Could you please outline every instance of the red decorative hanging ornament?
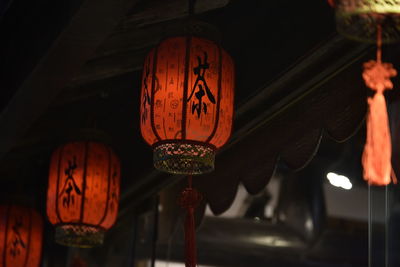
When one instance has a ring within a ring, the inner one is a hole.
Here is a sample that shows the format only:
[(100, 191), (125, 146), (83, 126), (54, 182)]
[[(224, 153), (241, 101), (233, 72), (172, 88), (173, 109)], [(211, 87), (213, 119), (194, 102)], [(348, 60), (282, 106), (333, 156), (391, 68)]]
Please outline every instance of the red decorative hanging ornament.
[[(166, 38), (154, 49), (146, 57), (143, 70), (140, 110), (140, 123), (142, 136), (147, 143), (152, 146), (154, 151), (153, 158), (155, 168), (168, 173), (189, 175), (189, 186), (182, 192), (179, 202), (182, 207), (186, 209), (185, 230), (185, 241), (186, 267), (196, 267), (195, 224), (194, 213), (202, 198), (199, 192), (192, 188), (192, 176), (207, 173), (213, 171), (216, 151), (228, 141), (232, 130), (235, 76), (233, 60), (215, 40), (209, 37), (215, 34), (215, 29), (208, 24), (189, 19), (183, 34), (179, 34), (175, 37)], [(195, 0), (189, 0), (189, 13), (193, 14)]]
[(388, 185), (391, 181), (398, 182), (392, 169), (391, 161), (392, 149), (388, 115), (386, 103), (383, 91), (394, 88), (390, 79), (398, 74), (392, 64), (382, 62), (381, 55), (381, 50), (382, 42), (390, 43), (400, 40), (398, 28), (400, 28), (400, 1), (396, 0), (327, 0), (331, 5), (335, 7), (336, 11), (336, 16), (337, 28), (340, 33), (349, 38), (354, 40), (377, 43), (377, 59), (364, 63), (363, 78), (367, 87), (374, 91), (374, 95), (367, 99), (369, 107), (366, 120), (367, 126), (367, 135), (362, 160), (364, 171), (364, 178), (370, 185)]
[[(369, 109), (367, 115), (367, 133), (366, 142), (362, 158), (364, 170), (364, 178), (370, 185), (386, 185), (390, 183), (392, 171), (391, 160), (392, 149), (391, 148), (391, 140), (388, 115), (385, 98), (383, 94), (385, 89), (392, 89), (393, 85), (390, 78), (396, 76), (397, 72), (390, 63), (382, 63), (381, 58), (381, 26), (378, 24), (377, 39), (377, 61), (372, 60), (368, 62), (364, 63), (364, 68), (363, 77), (365, 82), (368, 87), (375, 91), (374, 96), (368, 98)], [(397, 182), (394, 176), (392, 181)]]
[(104, 234), (115, 222), (118, 213), (120, 174), (120, 163), (118, 158), (109, 146), (99, 142), (89, 141), (77, 141), (64, 144), (54, 151), (51, 159), (49, 175), (49, 182), (47, 196), (47, 215), (51, 223), (56, 226), (56, 242), (63, 245), (86, 248), (101, 245), (103, 242)]
[(43, 227), (42, 217), (35, 211), (26, 207), (15, 205), (0, 205), (0, 266), (5, 267), (40, 267), (42, 249)]
[(186, 209), (185, 224), (185, 261), (186, 267), (195, 267), (196, 265), (197, 259), (195, 231), (195, 218), (194, 213), (196, 208), (201, 202), (203, 197), (197, 190), (192, 187), (192, 176), (188, 176), (188, 187), (184, 189), (180, 196), (179, 203), (182, 208)]

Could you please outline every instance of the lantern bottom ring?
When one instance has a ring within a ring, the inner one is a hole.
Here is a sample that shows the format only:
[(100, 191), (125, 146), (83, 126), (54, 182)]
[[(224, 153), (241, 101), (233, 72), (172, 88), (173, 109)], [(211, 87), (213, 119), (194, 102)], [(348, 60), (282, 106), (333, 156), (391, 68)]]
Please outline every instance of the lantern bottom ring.
[(377, 25), (382, 24), (382, 39), (383, 43), (391, 43), (400, 41), (400, 35), (398, 30), (400, 26), (400, 10), (398, 0), (336, 0), (336, 16), (337, 30), (343, 35), (354, 40), (370, 43), (376, 43), (377, 33), (376, 31)]
[(215, 149), (208, 145), (198, 142), (180, 140), (178, 141), (171, 141), (159, 143), (154, 145), (153, 163), (156, 169), (169, 173), (187, 175), (192, 175), (208, 173), (214, 171)]
[(89, 225), (69, 224), (64, 224), (56, 226), (55, 240), (59, 244), (74, 247), (85, 248), (89, 248), (101, 245), (103, 244), (105, 230), (103, 228)]

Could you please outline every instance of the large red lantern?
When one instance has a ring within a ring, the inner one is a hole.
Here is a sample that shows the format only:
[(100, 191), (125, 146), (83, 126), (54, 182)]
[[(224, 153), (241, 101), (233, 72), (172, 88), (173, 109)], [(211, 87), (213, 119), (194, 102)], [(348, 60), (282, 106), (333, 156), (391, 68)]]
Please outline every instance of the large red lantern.
[(35, 211), (25, 207), (13, 205), (2, 205), (0, 208), (0, 267), (39, 267), (41, 259), (42, 247), (43, 223), (41, 216)]
[(229, 138), (231, 133), (233, 114), (234, 88), (234, 65), (231, 58), (216, 42), (202, 38), (187, 36), (189, 37), (174, 37), (163, 40), (157, 47), (150, 52), (145, 60), (142, 83), (141, 100), (141, 129), (142, 135), (146, 142), (154, 148), (154, 164), (157, 169), (171, 173), (184, 174), (198, 174), (210, 172), (214, 169), (214, 160), (216, 150), (225, 144)]
[[(167, 38), (148, 54), (145, 60), (142, 82), (140, 113), (141, 132), (144, 139), (154, 150), (153, 159), (155, 167), (162, 171), (175, 174), (189, 174), (188, 187), (183, 191), (179, 201), (180, 205), (187, 210), (185, 221), (185, 251), (187, 267), (195, 267), (197, 262), (195, 236), (194, 211), (201, 201), (202, 197), (192, 186), (192, 175), (205, 173), (213, 171), (216, 150), (223, 146), (228, 140), (232, 130), (235, 76), (233, 60), (215, 41), (195, 36), (191, 30), (195, 29), (202, 30), (203, 23), (189, 21), (188, 28), (190, 32), (188, 36)], [(194, 10), (194, 0), (189, 0), (190, 15)]]
[(47, 200), (47, 214), (51, 223), (56, 226), (56, 242), (66, 245), (82, 247), (90, 247), (102, 244), (105, 231), (113, 225), (117, 217), (119, 197), (120, 169), (120, 163), (117, 157), (113, 152), (110, 147), (101, 143), (93, 142), (72, 142), (64, 145), (55, 150), (52, 156), (50, 167)]

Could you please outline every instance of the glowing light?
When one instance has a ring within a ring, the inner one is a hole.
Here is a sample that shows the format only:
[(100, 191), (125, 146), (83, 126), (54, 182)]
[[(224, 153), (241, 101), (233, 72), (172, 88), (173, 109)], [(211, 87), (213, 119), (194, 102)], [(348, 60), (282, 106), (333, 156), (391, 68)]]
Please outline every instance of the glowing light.
[(282, 239), (276, 236), (263, 236), (259, 237), (253, 237), (252, 240), (255, 243), (261, 245), (273, 247), (291, 247), (292, 245), (292, 243), (290, 241)]
[(337, 173), (329, 172), (327, 175), (327, 179), (328, 179), (331, 185), (342, 188), (346, 190), (350, 190), (352, 188), (352, 184), (349, 179), (345, 176), (336, 174)]

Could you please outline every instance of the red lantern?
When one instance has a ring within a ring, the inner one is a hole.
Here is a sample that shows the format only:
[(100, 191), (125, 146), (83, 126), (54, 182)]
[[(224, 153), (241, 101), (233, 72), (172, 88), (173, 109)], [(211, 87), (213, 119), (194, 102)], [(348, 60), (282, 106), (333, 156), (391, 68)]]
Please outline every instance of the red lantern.
[[(214, 168), (215, 152), (227, 142), (232, 130), (234, 95), (234, 65), (230, 56), (216, 43), (207, 39), (191, 36), (184, 37), (174, 37), (166, 39), (150, 52), (145, 60), (142, 83), (141, 100), (141, 132), (144, 139), (154, 150), (153, 159), (155, 168), (170, 173), (190, 175), (188, 187), (183, 191), (179, 202), (181, 206), (187, 210), (185, 222), (186, 267), (196, 267), (196, 255), (194, 211), (201, 201), (202, 197), (192, 186), (192, 180), (191, 175), (211, 172)], [(196, 29), (201, 24), (190, 24), (188, 28)], [(192, 12), (195, 1), (189, 1)]]
[(94, 142), (71, 142), (60, 147), (53, 153), (50, 166), (48, 191), (47, 198), (47, 214), (51, 223), (56, 226), (56, 242), (66, 245), (82, 247), (90, 247), (102, 244), (105, 231), (113, 225), (117, 217), (119, 196), (120, 170), (120, 163), (117, 157), (109, 147), (103, 144)]
[(41, 216), (38, 213), (31, 209), (24, 207), (12, 205), (1, 205), (0, 210), (0, 267), (38, 267), (41, 260), (42, 244), (43, 224)]
[(164, 40), (153, 50), (149, 53), (145, 61), (142, 81), (141, 104), (141, 129), (142, 135), (146, 142), (154, 147), (154, 164), (157, 169), (171, 173), (184, 174), (199, 174), (213, 171), (214, 165), (215, 151), (226, 143), (230, 136), (232, 127), (234, 92), (234, 65), (230, 56), (216, 43), (206, 39), (195, 37), (172, 37)]

